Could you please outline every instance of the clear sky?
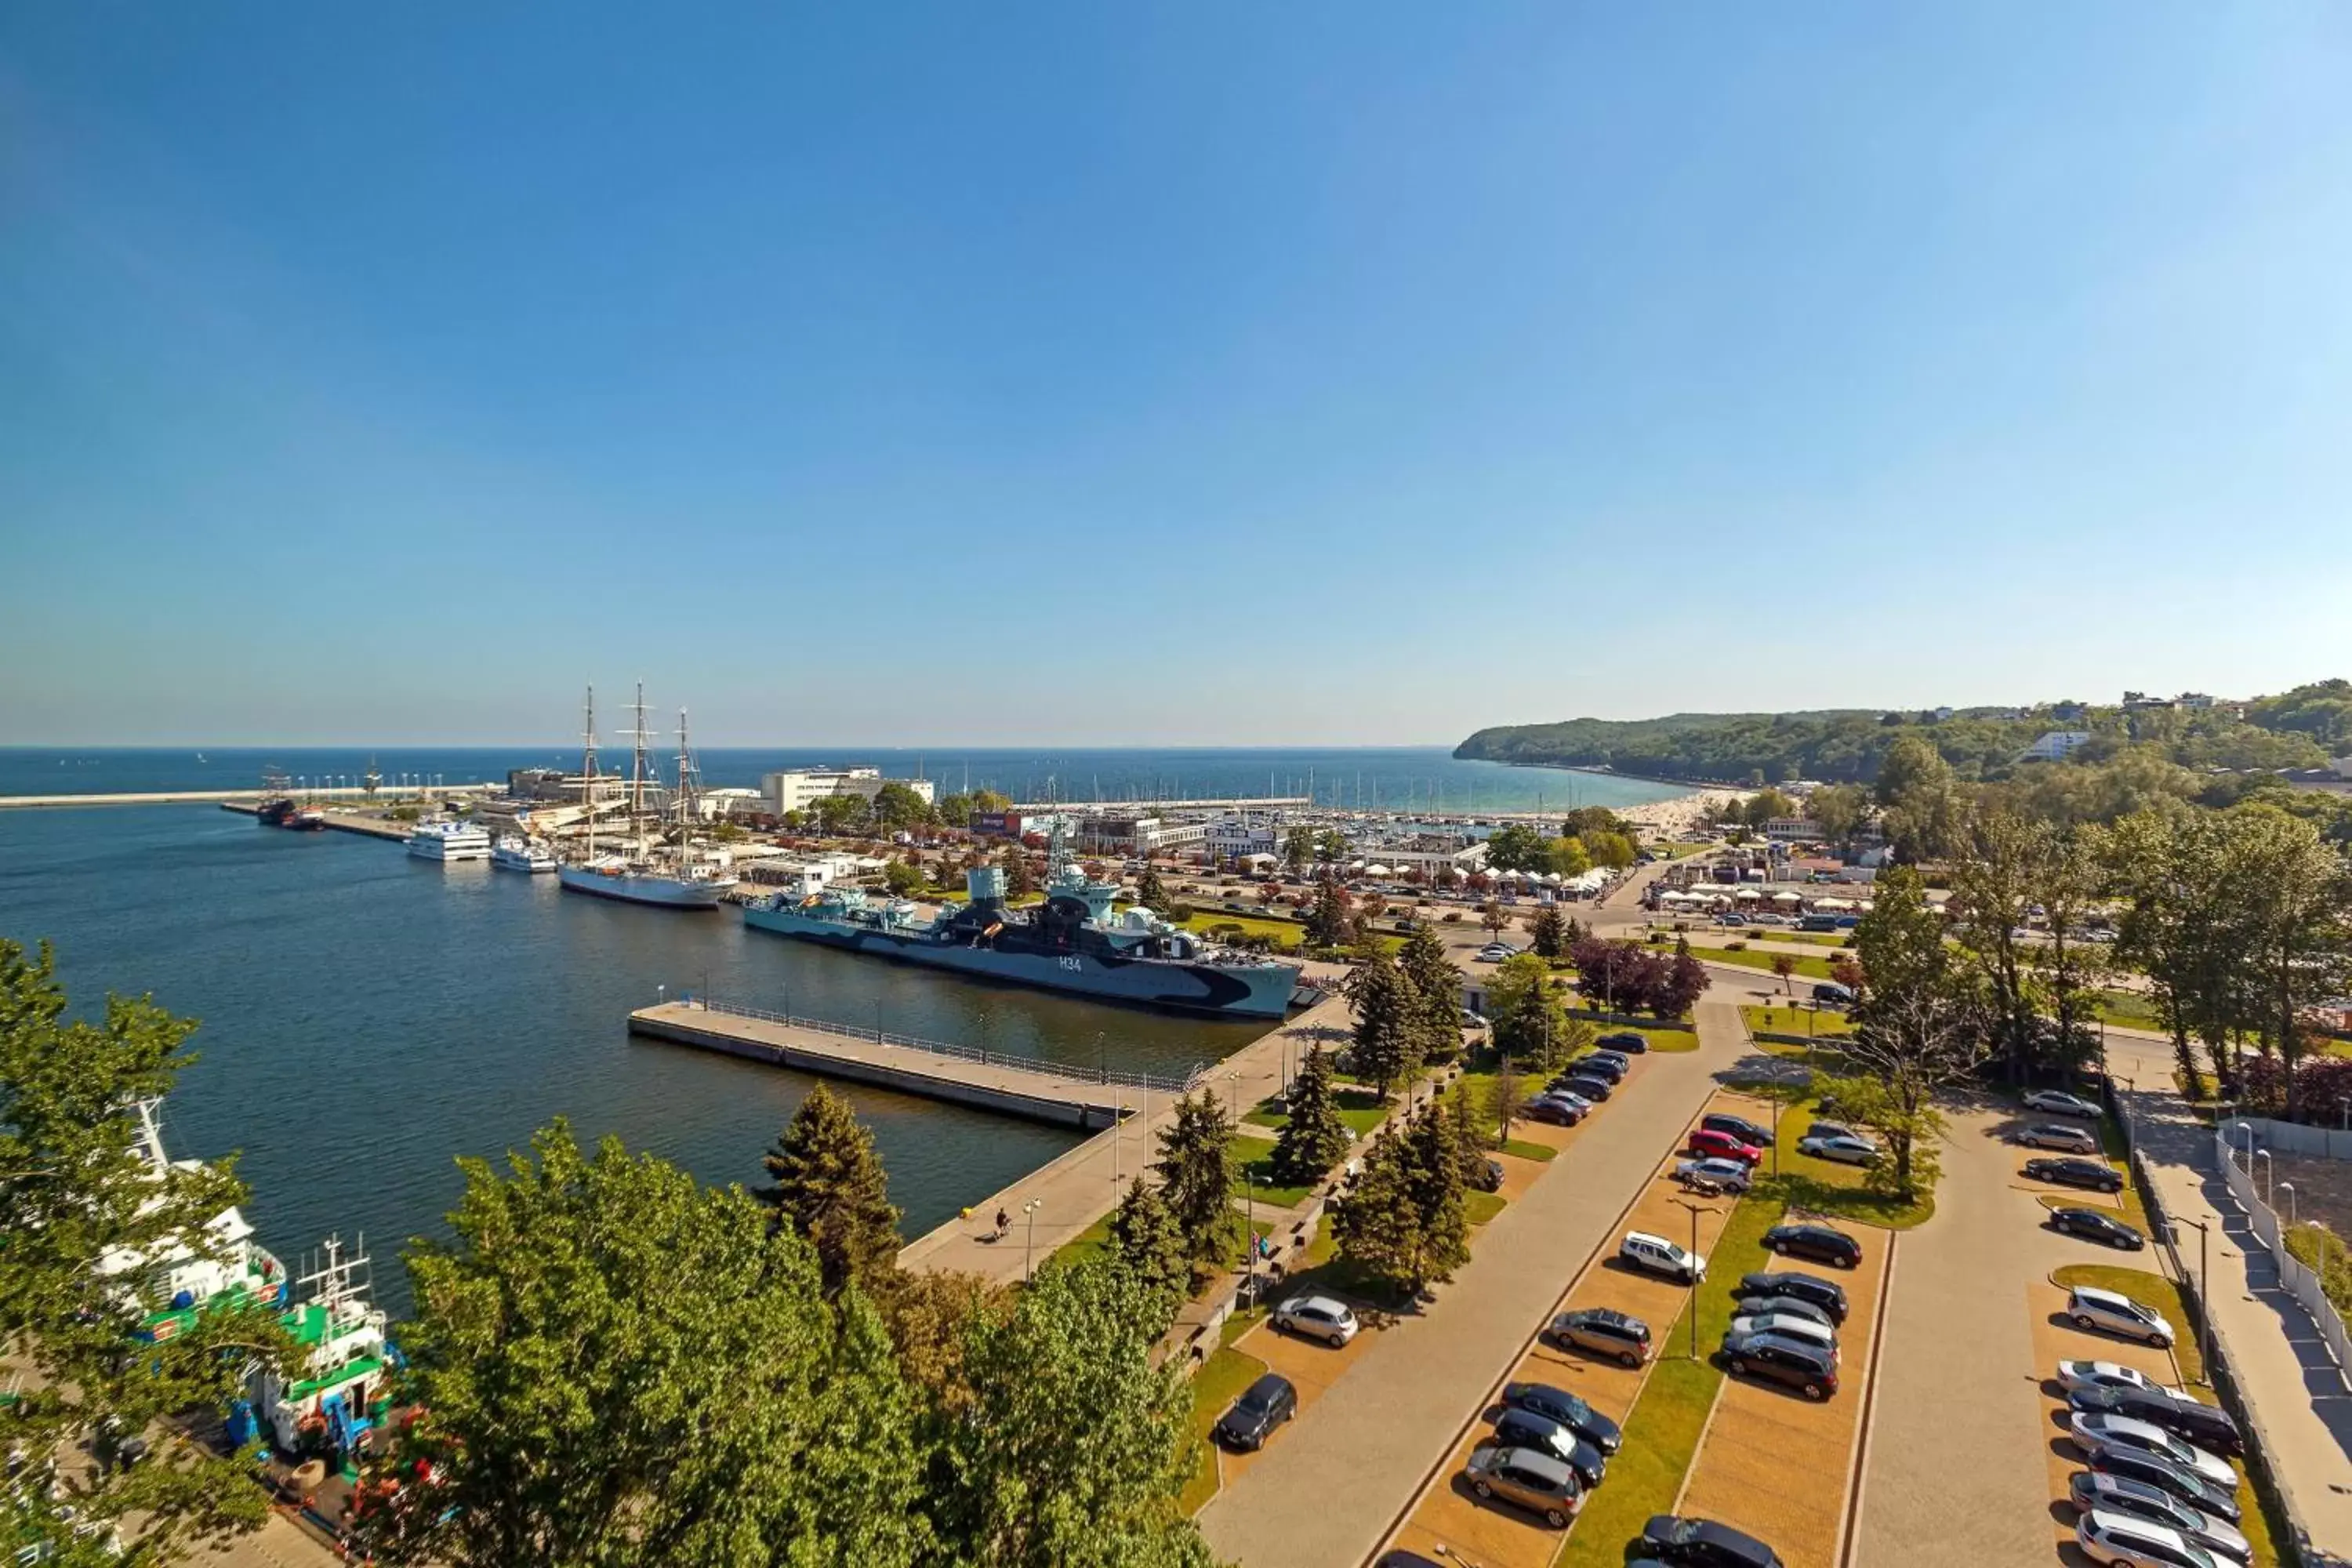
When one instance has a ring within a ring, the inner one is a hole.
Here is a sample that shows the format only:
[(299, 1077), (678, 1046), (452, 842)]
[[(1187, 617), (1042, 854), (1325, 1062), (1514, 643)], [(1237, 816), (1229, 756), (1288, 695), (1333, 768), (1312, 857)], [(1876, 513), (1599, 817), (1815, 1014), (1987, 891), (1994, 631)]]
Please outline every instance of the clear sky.
[(2352, 669), (2352, 5), (2310, 3), (1445, 5), (275, 5), (86, 3), (0, 8), (0, 742), (489, 742), (569, 732), (582, 685), (646, 682), (712, 744), (1448, 742), (1486, 723), (1675, 710), (2106, 698), (2124, 686), (2246, 694)]

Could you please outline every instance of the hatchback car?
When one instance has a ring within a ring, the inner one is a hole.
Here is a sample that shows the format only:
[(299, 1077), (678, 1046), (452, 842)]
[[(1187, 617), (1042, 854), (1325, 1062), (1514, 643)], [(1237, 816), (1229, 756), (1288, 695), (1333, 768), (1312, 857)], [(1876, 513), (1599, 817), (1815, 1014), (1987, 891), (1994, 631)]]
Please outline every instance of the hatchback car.
[(2146, 1246), (2146, 1238), (2139, 1231), (2103, 1211), (2075, 1207), (2052, 1209), (2049, 1222), (2053, 1229), (2126, 1250), (2140, 1250)]
[(1573, 1430), (1605, 1455), (1616, 1454), (1622, 1441), (1622, 1430), (1617, 1423), (1572, 1393), (1541, 1383), (1509, 1383), (1502, 1390), (1501, 1403), (1507, 1407), (1533, 1411)]
[(2188, 1468), (2149, 1453), (2112, 1447), (2091, 1458), (2089, 1468), (2093, 1473), (2119, 1476), (2148, 1484), (2208, 1515), (2237, 1524), (2241, 1516), (2234, 1488), (2214, 1486)]
[(2210, 1485), (2235, 1487), (2238, 1477), (2229, 1461), (2184, 1441), (2153, 1424), (2126, 1416), (2073, 1412), (2068, 1416), (2068, 1430), (2076, 1446), (2087, 1456), (2116, 1447), (2153, 1455), (2193, 1472)]
[(1725, 1191), (1739, 1194), (1748, 1192), (1753, 1180), (1753, 1168), (1744, 1162), (1731, 1159), (1706, 1158), (1681, 1161), (1675, 1166), (1673, 1173), (1675, 1180), (1689, 1189), (1711, 1195)]
[(1744, 1337), (1765, 1334), (1812, 1343), (1835, 1357), (1838, 1350), (1836, 1331), (1833, 1326), (1820, 1321), (1818, 1318), (1798, 1314), (1780, 1314), (1758, 1310), (1744, 1310), (1731, 1319), (1728, 1327), (1729, 1333)]
[(2103, 1115), (2100, 1107), (2093, 1101), (2073, 1094), (2056, 1090), (2039, 1090), (2025, 1095), (2023, 1102), (2027, 1108), (2048, 1113), (2097, 1120)]
[(1826, 1226), (1809, 1224), (1773, 1226), (1761, 1238), (1766, 1249), (1790, 1256), (1802, 1257), (1848, 1268), (1857, 1268), (1862, 1260), (1862, 1246), (1856, 1238)]
[(1772, 1548), (1755, 1537), (1712, 1521), (1662, 1515), (1649, 1519), (1634, 1548), (1646, 1559), (1675, 1568), (1782, 1568), (1782, 1560)]
[(2122, 1173), (2112, 1167), (2095, 1160), (2060, 1157), (2027, 1160), (2021, 1173), (2028, 1179), (2111, 1193), (2120, 1192), (2124, 1184)]
[(1530, 1102), (1518, 1113), (1528, 1120), (1549, 1124), (1572, 1127), (1577, 1125), (1589, 1114), (1590, 1107), (1582, 1101), (1561, 1098), (1545, 1097)]
[(1824, 1400), (1837, 1390), (1838, 1374), (1835, 1352), (1813, 1342), (1767, 1332), (1744, 1335), (1735, 1331), (1727, 1333), (1720, 1347), (1726, 1368), (1736, 1375), (1758, 1377), (1796, 1388), (1809, 1399)]
[(1817, 1119), (1809, 1123), (1804, 1136), (1871, 1142), (1865, 1135), (1853, 1127), (1834, 1121)]
[(1575, 1473), (1580, 1486), (1587, 1491), (1598, 1486), (1605, 1477), (1606, 1460), (1597, 1448), (1567, 1426), (1529, 1410), (1507, 1408), (1500, 1413), (1494, 1426), (1493, 1440), (1498, 1447), (1531, 1448), (1560, 1461)]
[(2015, 1135), (2015, 1142), (2023, 1146), (2057, 1150), (2068, 1152), (2096, 1155), (2101, 1150), (2099, 1140), (2090, 1130), (2071, 1124), (2054, 1123), (2041, 1123), (2028, 1126)]
[(1815, 1131), (1799, 1140), (1797, 1147), (1800, 1153), (1811, 1157), (1847, 1164), (1866, 1166), (1874, 1163), (1882, 1154), (1879, 1146), (1864, 1139), (1844, 1135), (1824, 1136)]
[(2191, 1507), (2154, 1486), (2123, 1477), (2084, 1470), (2074, 1472), (2069, 1480), (2070, 1499), (2081, 1512), (2104, 1510), (2174, 1529), (2190, 1542), (2229, 1562), (2243, 1563), (2251, 1559), (2251, 1546), (2246, 1536), (2232, 1524)]
[(1636, 1031), (1622, 1031), (1601, 1036), (1597, 1042), (1600, 1047), (1636, 1055), (1644, 1053), (1649, 1049), (1646, 1037)]
[(2151, 1424), (2196, 1447), (2219, 1455), (2233, 1457), (2243, 1454), (2243, 1436), (2231, 1415), (2219, 1407), (2164, 1389), (2084, 1388), (2068, 1392), (2069, 1406), (2074, 1412), (2124, 1416)]
[(1564, 1531), (1581, 1507), (1584, 1493), (1573, 1471), (1560, 1461), (1534, 1449), (1508, 1447), (1481, 1447), (1469, 1456), (1465, 1477), (1472, 1491), (1482, 1500), (1502, 1500), (1538, 1514), (1553, 1529)]
[(2067, 1316), (2077, 1328), (2108, 1332), (2154, 1346), (2168, 1348), (2176, 1342), (2173, 1327), (2159, 1312), (2122, 1294), (2085, 1286), (2073, 1288), (2068, 1298)]
[(1628, 1232), (1621, 1242), (1620, 1258), (1638, 1269), (1694, 1285), (1705, 1278), (1706, 1259), (1663, 1237), (1642, 1232)]
[(1645, 1321), (1613, 1309), (1593, 1308), (1558, 1314), (1548, 1330), (1550, 1340), (1562, 1348), (1580, 1349), (1614, 1361), (1628, 1368), (1637, 1367), (1649, 1357), (1653, 1332)]
[(1769, 1147), (1773, 1140), (1768, 1129), (1748, 1119), (1727, 1113), (1714, 1112), (1703, 1116), (1699, 1123), (1702, 1130), (1726, 1133), (1750, 1146)]
[(2056, 1363), (2056, 1375), (2063, 1389), (2070, 1394), (2077, 1389), (2092, 1387), (2160, 1390), (2162, 1386), (2137, 1370), (2110, 1362), (2091, 1360), (2064, 1360)]
[(1353, 1339), (1360, 1327), (1357, 1317), (1346, 1304), (1324, 1296), (1301, 1296), (1281, 1302), (1269, 1317), (1275, 1330), (1318, 1339), (1335, 1346), (1344, 1346)]
[(1732, 1294), (1742, 1301), (1772, 1297), (1789, 1297), (1806, 1301), (1822, 1309), (1833, 1322), (1842, 1323), (1848, 1314), (1848, 1301), (1843, 1286), (1834, 1281), (1795, 1271), (1754, 1272), (1744, 1276)]
[(1260, 1448), (1276, 1427), (1297, 1415), (1297, 1403), (1295, 1387), (1282, 1376), (1268, 1373), (1251, 1384), (1215, 1425), (1214, 1435), (1223, 1445), (1244, 1452)]
[(2191, 1544), (2178, 1531), (2125, 1514), (2104, 1510), (2095, 1510), (2079, 1517), (2076, 1534), (2077, 1545), (2092, 1562), (2111, 1568), (2219, 1568), (2213, 1556)]
[(1702, 1129), (1691, 1133), (1687, 1144), (1688, 1153), (1703, 1158), (1721, 1158), (1737, 1160), (1752, 1166), (1761, 1161), (1764, 1152), (1761, 1147), (1748, 1143), (1727, 1132)]

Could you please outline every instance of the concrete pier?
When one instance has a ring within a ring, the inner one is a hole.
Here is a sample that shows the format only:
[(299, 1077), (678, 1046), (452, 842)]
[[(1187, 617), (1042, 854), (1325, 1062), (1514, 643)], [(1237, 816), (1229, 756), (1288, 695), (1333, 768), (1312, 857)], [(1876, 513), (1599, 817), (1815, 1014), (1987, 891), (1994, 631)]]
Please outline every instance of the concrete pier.
[[(275, 797), (274, 792), (249, 787), (238, 789), (138, 793), (0, 795), (0, 808), (67, 808), (105, 805), (140, 805), (173, 804), (220, 804), (233, 808), (257, 809), (261, 801)], [(415, 785), (382, 788), (373, 795), (362, 786), (290, 787), (287, 792), (306, 802), (346, 801), (382, 804), (437, 799), (445, 795), (478, 792), (488, 786), (479, 783), (452, 784), (420, 792)]]
[[(375, 817), (330, 811), (325, 816), (324, 826), (327, 830), (339, 831), (395, 841), (404, 842), (415, 831), (414, 825)], [(258, 816), (258, 801), (221, 801), (222, 809), (248, 816)]]

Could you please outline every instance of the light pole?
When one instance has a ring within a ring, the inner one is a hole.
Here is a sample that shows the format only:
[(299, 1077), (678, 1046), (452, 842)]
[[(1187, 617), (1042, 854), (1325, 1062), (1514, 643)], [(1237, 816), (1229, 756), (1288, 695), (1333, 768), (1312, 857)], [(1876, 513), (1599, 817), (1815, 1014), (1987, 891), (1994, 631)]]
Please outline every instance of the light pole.
[(1254, 1204), (1254, 1173), (1244, 1166), (1245, 1186), (1245, 1278), (1244, 1299), (1255, 1305), (1255, 1268), (1257, 1254), (1257, 1240), (1255, 1226)]
[[(2254, 1152), (2264, 1163), (2264, 1199), (2266, 1206), (2273, 1206), (2271, 1189), (2274, 1174), (2274, 1167), (2272, 1153), (2268, 1149)], [(2251, 1180), (2251, 1165), (2248, 1173)]]
[(2200, 1235), (2198, 1297), (2199, 1300), (2200, 1363), (2200, 1380), (2210, 1385), (2210, 1297), (2208, 1293), (2210, 1230), (2208, 1223), (2183, 1216), (2173, 1221), (2174, 1225), (2188, 1224), (2198, 1229)]
[(1024, 1245), (1024, 1284), (1033, 1277), (1034, 1214), (1041, 1205), (1042, 1199), (1033, 1198), (1024, 1204), (1024, 1213), (1026, 1217), (1026, 1237)]
[(1777, 1181), (1779, 1140), (1778, 1126), (1782, 1104), (1780, 1095), (1775, 1094), (1772, 1098), (1771, 1127), (1772, 1134), (1772, 1175)]
[[(1690, 1257), (1695, 1265), (1698, 1258), (1698, 1226), (1700, 1214), (1717, 1212), (1707, 1205), (1697, 1204), (1677, 1197), (1674, 1201), (1689, 1212), (1691, 1218)], [(1698, 1320), (1696, 1294), (1700, 1281), (1695, 1273), (1689, 1283), (1689, 1309), (1691, 1326), (1689, 1359), (1698, 1361)]]
[(2294, 1185), (2291, 1183), (2283, 1183), (2278, 1185), (2278, 1191), (2285, 1194), (2289, 1205), (2289, 1228), (2293, 1228), (2299, 1221), (2299, 1205)]

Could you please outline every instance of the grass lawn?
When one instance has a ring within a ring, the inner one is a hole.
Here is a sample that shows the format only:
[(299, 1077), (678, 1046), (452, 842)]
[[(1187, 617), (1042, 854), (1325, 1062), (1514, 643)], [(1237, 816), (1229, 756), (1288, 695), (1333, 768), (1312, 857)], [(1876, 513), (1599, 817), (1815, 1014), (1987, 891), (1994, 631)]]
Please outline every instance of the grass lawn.
[[(1387, 1119), (1390, 1108), (1377, 1105), (1342, 1103), (1338, 1110), (1341, 1121), (1358, 1133), (1360, 1138), (1368, 1135)], [(1263, 1103), (1240, 1119), (1254, 1125), (1278, 1131), (1288, 1125), (1287, 1114), (1273, 1110)]]
[(1771, 973), (1775, 958), (1790, 958), (1794, 964), (1793, 974), (1823, 981), (1832, 979), (1831, 960), (1823, 957), (1762, 952), (1751, 949), (1733, 950), (1723, 948), (1694, 946), (1691, 950), (1694, 956), (1705, 961), (1755, 969)]
[(1218, 1464), (1208, 1436), (1215, 1422), (1244, 1390), (1267, 1370), (1263, 1362), (1228, 1347), (1213, 1352), (1192, 1381), (1193, 1409), (1190, 1431), (1194, 1460), (1193, 1468), (1177, 1500), (1180, 1510), (1188, 1516), (1198, 1511), (1219, 1490)]
[(1541, 1162), (1548, 1162), (1557, 1157), (1559, 1151), (1551, 1145), (1514, 1139), (1504, 1142), (1500, 1152), (1516, 1157)]
[(2105, 1022), (2121, 1026), (2161, 1031), (2165, 1026), (2157, 1008), (2155, 998), (2150, 994), (2116, 990), (2106, 990), (2099, 993), (2095, 1007), (2097, 1016)]
[(1279, 949), (1294, 950), (1301, 945), (1303, 928), (1296, 922), (1228, 913), (1221, 910), (1197, 910), (1182, 922), (1183, 929), (1204, 934), (1215, 926), (1238, 926), (1243, 935), (1266, 938)]
[(1254, 1150), (1264, 1147), (1256, 1139), (1244, 1142), (1239, 1140), (1229, 1149), (1227, 1159), (1232, 1173), (1232, 1190), (1235, 1195), (1250, 1194), (1255, 1203), (1284, 1210), (1303, 1202), (1313, 1189), (1305, 1185), (1282, 1185), (1274, 1182), (1271, 1153), (1247, 1158)]
[[(2209, 1405), (2218, 1401), (2202, 1381), (2203, 1370), (2197, 1335), (2190, 1331), (2192, 1319), (2176, 1285), (2154, 1272), (2112, 1265), (2084, 1264), (2062, 1267), (2051, 1278), (2063, 1288), (2086, 1286), (2122, 1293), (2159, 1311), (2174, 1325), (2179, 1338), (2172, 1351), (2191, 1394)], [(2243, 1514), (2239, 1526), (2252, 1546), (2254, 1564), (2269, 1566), (2279, 1561), (2273, 1541), (2273, 1520), (2270, 1508), (2242, 1472), (2237, 1497)]]
[(1500, 1194), (1474, 1191), (1465, 1194), (1465, 1209), (1470, 1224), (1475, 1226), (1485, 1225), (1500, 1214), (1507, 1205), (1507, 1201)]
[(1055, 1250), (1046, 1261), (1046, 1266), (1074, 1265), (1107, 1250), (1109, 1244), (1109, 1216), (1106, 1215)]
[[(1932, 1192), (1908, 1202), (1866, 1190), (1864, 1169), (1798, 1153), (1797, 1143), (1811, 1126), (1817, 1100), (1807, 1099), (1784, 1108), (1779, 1118), (1778, 1175), (1762, 1174), (1754, 1188), (1757, 1194), (1777, 1198), (1788, 1206), (1823, 1215), (1895, 1228), (1909, 1228), (1925, 1221), (1935, 1210)], [(1768, 1173), (1773, 1167), (1769, 1162), (1762, 1169)]]
[(1694, 1051), (1698, 1048), (1699, 1040), (1695, 1027), (1677, 1024), (1623, 1026), (1596, 1024), (1595, 1027), (1602, 1034), (1633, 1031), (1644, 1035), (1651, 1051), (1667, 1053)]
[(2287, 1228), (2284, 1235), (2290, 1254), (2319, 1276), (2326, 1294), (2340, 1316), (2352, 1320), (2352, 1258), (2347, 1258), (2345, 1244), (2317, 1224), (2305, 1222)]
[(1846, 1015), (1833, 1009), (1813, 1010), (1801, 1005), (1743, 1005), (1739, 1011), (1750, 1032), (1772, 1032), (1829, 1038), (1851, 1034), (1853, 1026)]

